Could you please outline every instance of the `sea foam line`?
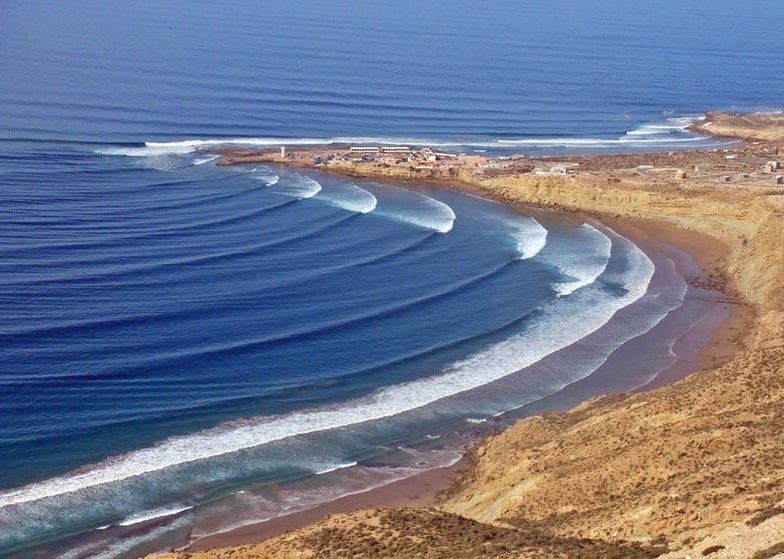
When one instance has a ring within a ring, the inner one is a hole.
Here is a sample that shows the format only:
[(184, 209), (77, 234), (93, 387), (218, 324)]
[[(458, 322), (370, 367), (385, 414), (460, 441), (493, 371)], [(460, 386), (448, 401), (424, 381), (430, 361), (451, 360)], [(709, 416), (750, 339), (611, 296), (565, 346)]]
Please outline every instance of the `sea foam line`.
[(135, 157), (148, 157), (164, 155), (183, 155), (222, 147), (275, 148), (283, 145), (300, 146), (358, 145), (365, 144), (388, 145), (427, 146), (438, 148), (472, 148), (476, 149), (499, 148), (508, 148), (516, 146), (580, 148), (639, 147), (659, 147), (670, 144), (674, 145), (692, 142), (706, 142), (710, 139), (696, 135), (688, 136), (687, 127), (704, 117), (671, 117), (663, 121), (645, 123), (617, 138), (551, 137), (508, 139), (484, 139), (461, 141), (419, 137), (352, 136), (286, 138), (282, 137), (256, 137), (206, 138), (170, 141), (146, 142), (139, 146), (121, 146), (100, 148), (94, 151), (99, 154)]
[(194, 508), (194, 506), (172, 506), (146, 511), (132, 515), (117, 523), (118, 526), (129, 526), (160, 518), (164, 518), (176, 515)]
[(510, 235), (514, 242), (518, 255), (518, 260), (525, 260), (530, 259), (540, 253), (547, 243), (548, 231), (534, 218), (529, 216), (516, 219), (506, 219), (502, 220), (503, 224), (511, 229)]
[(322, 469), (316, 470), (313, 473), (316, 475), (321, 475), (337, 471), (343, 469), (350, 468), (358, 465), (358, 462), (354, 461), (326, 467)]
[[(58, 496), (110, 483), (119, 482), (172, 467), (217, 457), (299, 435), (320, 432), (382, 419), (410, 411), (503, 378), (527, 367), (556, 351), (574, 343), (608, 323), (617, 312), (644, 296), (654, 272), (653, 262), (637, 247), (629, 258), (635, 262), (625, 277), (626, 294), (621, 297), (609, 297), (600, 305), (588, 305), (586, 300), (572, 305), (563, 299), (554, 316), (548, 316), (525, 332), (490, 346), (477, 354), (449, 366), (443, 374), (419, 380), (383, 388), (368, 397), (329, 407), (235, 423), (186, 436), (172, 437), (156, 445), (106, 460), (85, 471), (68, 474), (0, 493), (0, 508)], [(591, 293), (592, 301), (601, 295)]]

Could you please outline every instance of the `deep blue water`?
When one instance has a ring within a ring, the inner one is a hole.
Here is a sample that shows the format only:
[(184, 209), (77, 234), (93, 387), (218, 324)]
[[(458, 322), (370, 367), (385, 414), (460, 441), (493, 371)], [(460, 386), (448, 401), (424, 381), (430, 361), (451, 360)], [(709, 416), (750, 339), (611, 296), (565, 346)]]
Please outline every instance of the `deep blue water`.
[[(270, 5), (242, 2), (4, 2), (0, 7), (0, 528), (0, 556), (129, 557), (182, 542), (195, 525), (197, 535), (317, 502), (448, 462), (477, 423), (561, 392), (589, 375), (606, 390), (626, 390), (643, 385), (671, 363), (672, 337), (652, 335), (677, 312), (697, 321), (700, 309), (689, 307), (686, 284), (667, 257), (650, 258), (615, 232), (577, 217), (539, 212), (522, 213), (454, 191), (370, 183), (275, 167), (219, 168), (200, 148), (221, 140), (256, 145), (374, 141), (433, 144), (448, 149), (555, 153), (659, 149), (722, 145), (683, 131), (708, 108), (770, 110), (782, 107), (784, 39), (769, 19), (776, 2), (660, 2), (618, 8), (618, 2), (465, 2), (321, 3), (310, 1)], [(645, 356), (648, 367), (620, 377), (612, 362), (631, 350)]]

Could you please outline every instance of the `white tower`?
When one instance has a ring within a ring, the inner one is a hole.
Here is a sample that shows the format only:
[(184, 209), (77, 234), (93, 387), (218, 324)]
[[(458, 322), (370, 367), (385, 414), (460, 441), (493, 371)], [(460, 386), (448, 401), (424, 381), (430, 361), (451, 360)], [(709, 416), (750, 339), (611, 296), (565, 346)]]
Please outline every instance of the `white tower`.
[(281, 159), (285, 159), (285, 146), (281, 146), (280, 150), (281, 158)]

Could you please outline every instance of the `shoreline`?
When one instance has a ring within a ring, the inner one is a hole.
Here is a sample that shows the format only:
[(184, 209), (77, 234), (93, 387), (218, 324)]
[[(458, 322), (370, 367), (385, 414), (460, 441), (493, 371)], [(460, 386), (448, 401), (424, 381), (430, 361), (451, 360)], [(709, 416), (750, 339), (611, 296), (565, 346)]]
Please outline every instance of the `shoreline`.
[(287, 533), (322, 520), (329, 515), (368, 509), (399, 507), (413, 507), (422, 508), (432, 506), (437, 503), (441, 495), (448, 492), (470, 466), (472, 461), (470, 456), (464, 454), (456, 463), (449, 466), (433, 468), (409, 477), (380, 486), (322, 503), (312, 508), (202, 537), (194, 541), (184, 549), (191, 551), (204, 551), (216, 548), (229, 547), (257, 542)]
[[(613, 216), (589, 211), (547, 207), (547, 211), (562, 211), (595, 220), (629, 239), (650, 257), (660, 260), (668, 247), (684, 254), (699, 270), (699, 275), (685, 280), (720, 294), (719, 298), (710, 303), (727, 311), (718, 323), (708, 327), (712, 335), (706, 340), (702, 332), (689, 333), (676, 340), (696, 350), (696, 359), (687, 361), (680, 357), (667, 370), (673, 369), (673, 374), (660, 373), (648, 384), (633, 391), (647, 391), (672, 384), (698, 371), (727, 362), (742, 349), (737, 332), (755, 318), (749, 307), (729, 299), (726, 283), (715, 281), (714, 277), (720, 275), (730, 249), (720, 241), (708, 235), (680, 228), (674, 224), (663, 220)], [(362, 492), (344, 496), (306, 510), (198, 538), (182, 549), (189, 551), (204, 551), (258, 542), (297, 530), (316, 523), (333, 514), (372, 509), (386, 509), (396, 507), (426, 508), (436, 506), (444, 500), (439, 495), (459, 484), (460, 479), (470, 467), (472, 448), (465, 448), (461, 460), (452, 466), (436, 468)], [(494, 196), (487, 190), (470, 183), (440, 179), (414, 179), (399, 181), (376, 178), (401, 187), (432, 186), (474, 195), (525, 211), (530, 206)], [(562, 405), (545, 413), (560, 411)], [(679, 267), (689, 265), (681, 261)]]

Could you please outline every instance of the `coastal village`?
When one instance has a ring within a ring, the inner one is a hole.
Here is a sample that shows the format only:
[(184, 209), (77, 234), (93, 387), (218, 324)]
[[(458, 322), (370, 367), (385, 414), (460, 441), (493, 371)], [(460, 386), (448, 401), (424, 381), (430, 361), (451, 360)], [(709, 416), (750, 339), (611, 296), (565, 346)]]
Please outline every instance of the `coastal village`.
[(285, 164), (295, 166), (309, 166), (341, 172), (379, 172), (393, 174), (407, 174), (411, 173), (424, 177), (455, 177), (462, 169), (484, 174), (495, 172), (499, 174), (527, 173), (533, 171), (534, 167), (528, 163), (524, 155), (518, 154), (494, 158), (484, 155), (472, 155), (437, 152), (428, 147), (360, 145), (362, 146), (335, 146), (328, 148), (307, 148), (282, 146), (279, 152), (272, 150), (253, 152), (242, 150), (226, 150), (219, 152), (227, 157), (217, 164), (225, 166), (254, 162), (267, 162)]
[(234, 149), (218, 152), (225, 157), (217, 165), (226, 166), (255, 163), (272, 163), (295, 167), (310, 168), (330, 173), (368, 178), (385, 178), (402, 181), (457, 181), (469, 183), (486, 180), (509, 178), (557, 177), (585, 182), (605, 182), (609, 184), (643, 182), (654, 185), (687, 189), (708, 184), (724, 187), (763, 187), (784, 188), (784, 172), (779, 148), (757, 143), (730, 149), (713, 149), (595, 156), (590, 155), (550, 158), (529, 158), (522, 154), (496, 156), (437, 152), (428, 147), (388, 146), (355, 146), (324, 149), (280, 147), (280, 151), (242, 151)]
[[(778, 142), (765, 139), (743, 143), (728, 141), (727, 148), (697, 149), (651, 153), (630, 153), (606, 155), (582, 155), (530, 158), (521, 153), (492, 156), (486, 153), (452, 153), (423, 146), (373, 145), (330, 146), (322, 147), (282, 146), (278, 149), (257, 150), (232, 148), (216, 151), (223, 158), (216, 164), (224, 166), (258, 163), (272, 163), (295, 167), (311, 168), (336, 174), (370, 178), (378, 177), (404, 181), (424, 180), (473, 182), (500, 178), (545, 177), (579, 178), (586, 181), (598, 178), (612, 184), (624, 181), (685, 188), (710, 184), (734, 187), (784, 187), (784, 172), (782, 168), (783, 141)], [(712, 113), (706, 122), (691, 128), (695, 132), (719, 131), (725, 120), (733, 117), (724, 113)], [(772, 117), (775, 126), (779, 126), (780, 117)]]

